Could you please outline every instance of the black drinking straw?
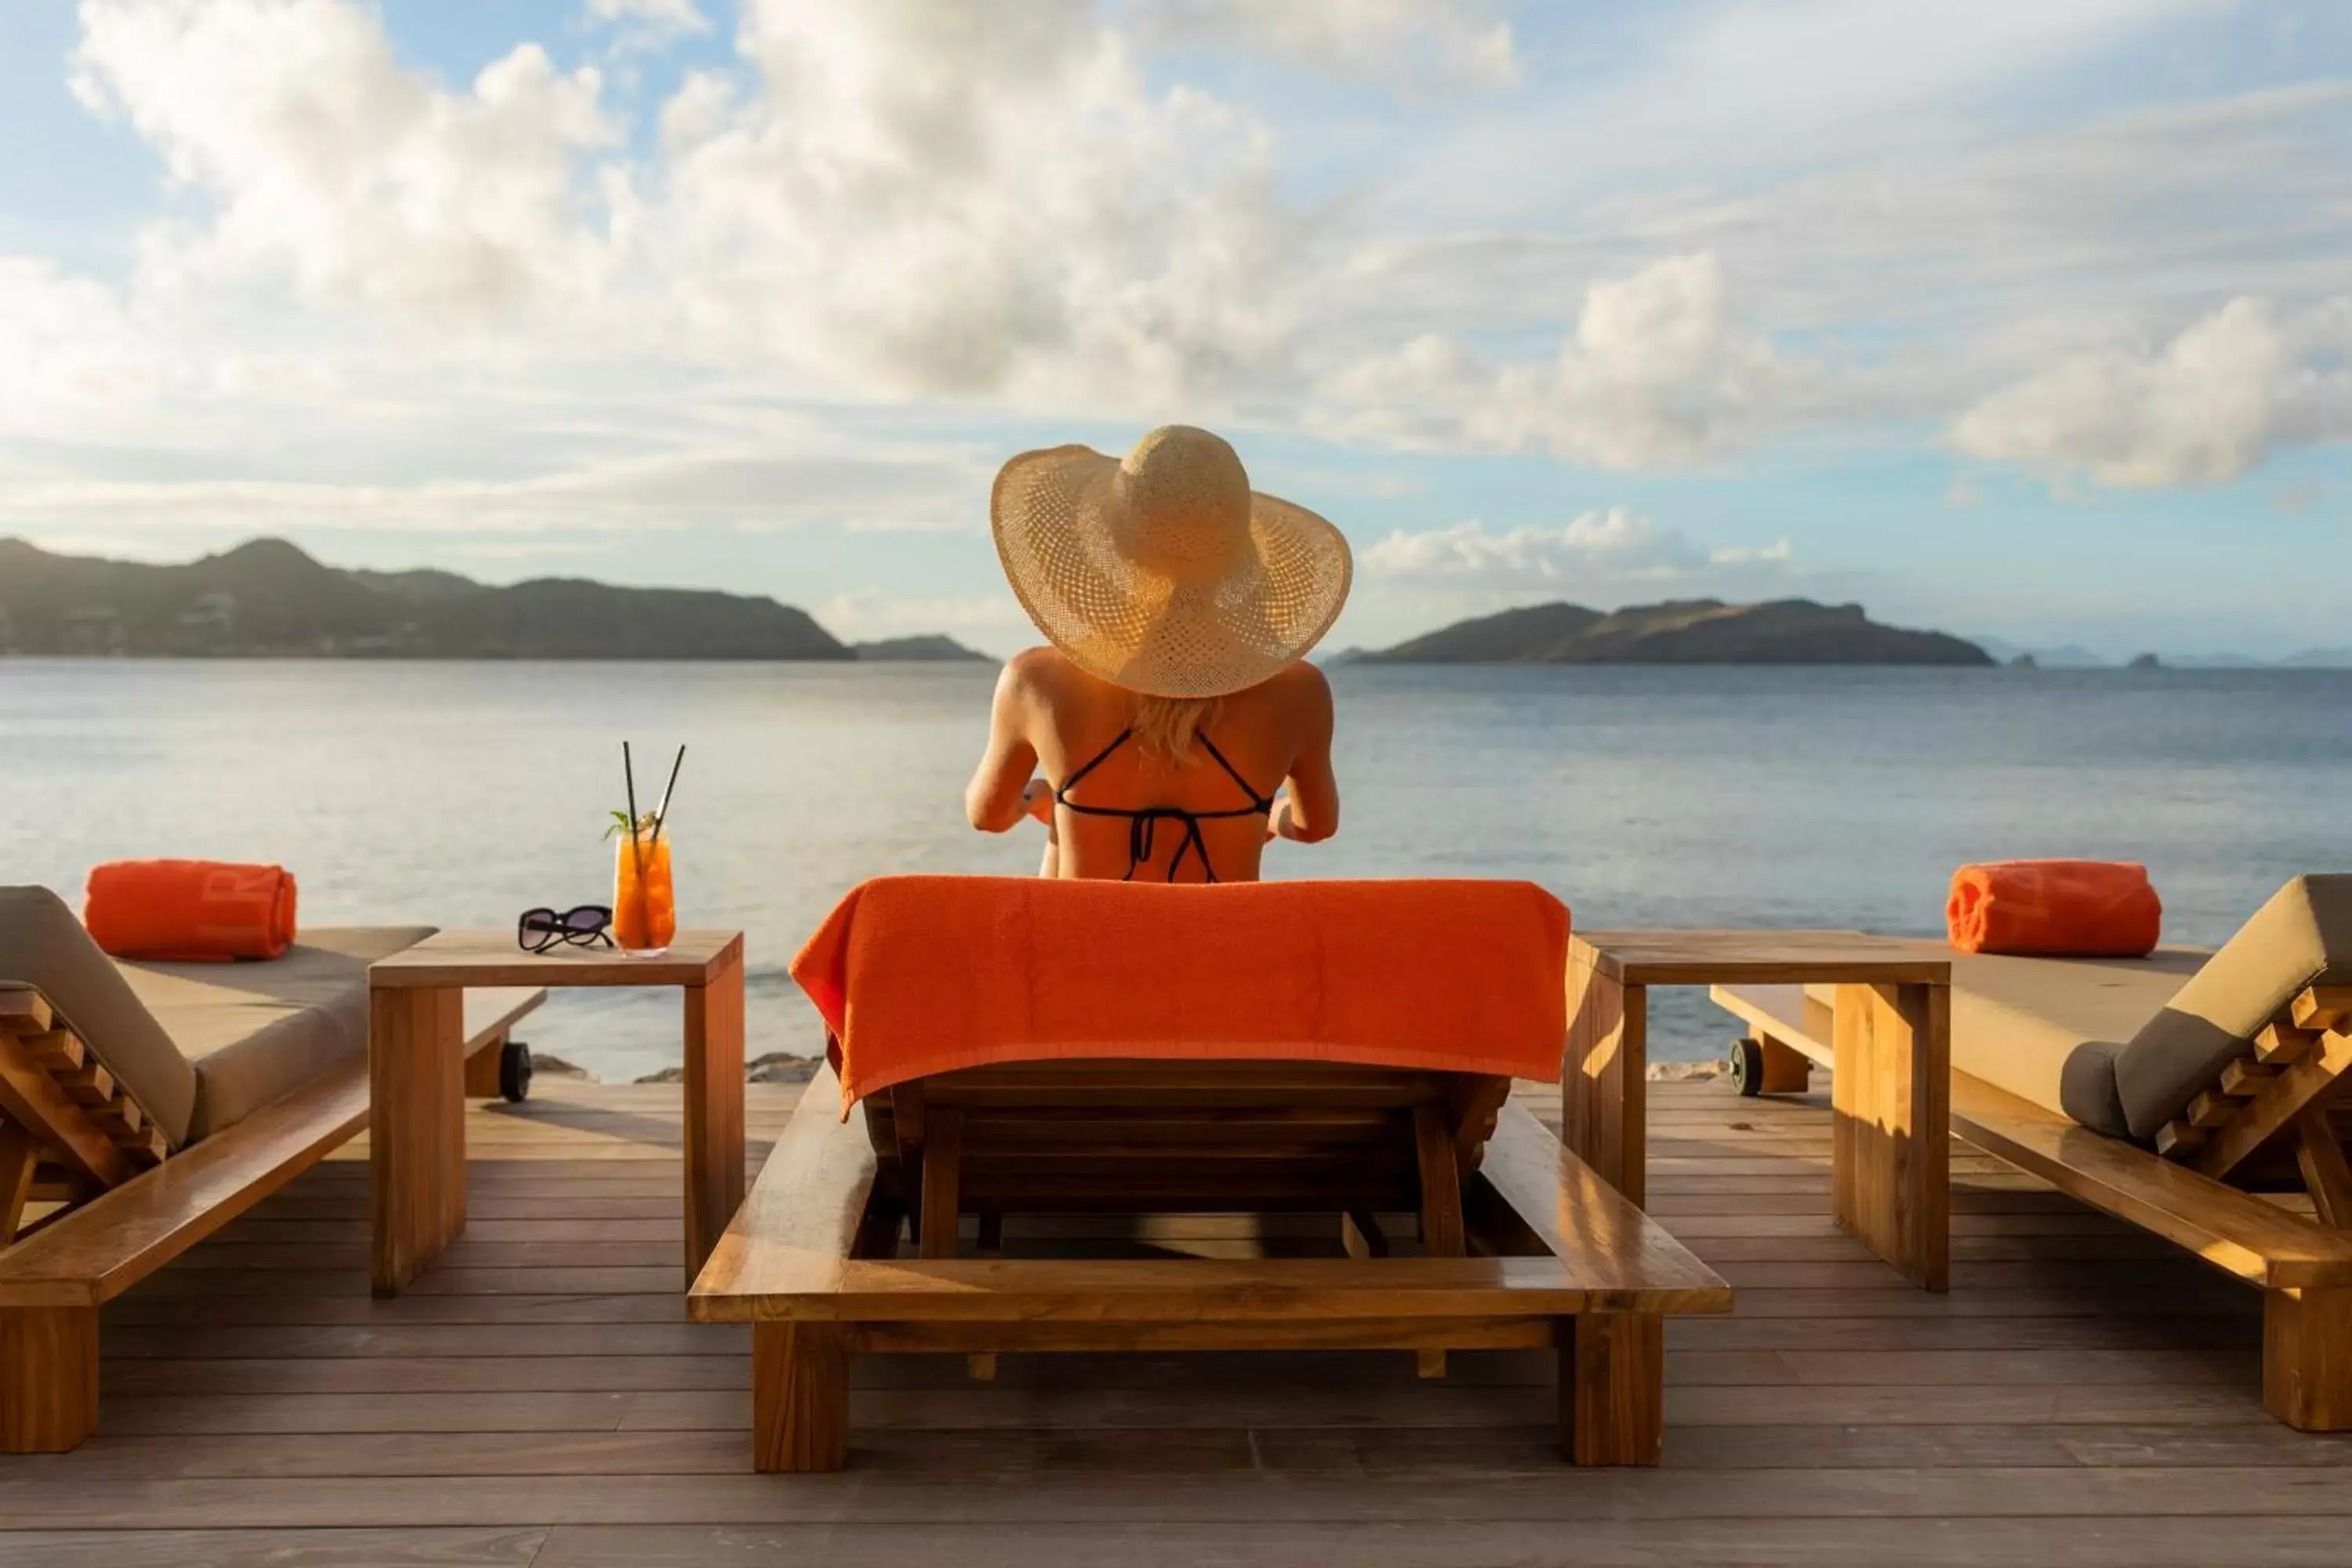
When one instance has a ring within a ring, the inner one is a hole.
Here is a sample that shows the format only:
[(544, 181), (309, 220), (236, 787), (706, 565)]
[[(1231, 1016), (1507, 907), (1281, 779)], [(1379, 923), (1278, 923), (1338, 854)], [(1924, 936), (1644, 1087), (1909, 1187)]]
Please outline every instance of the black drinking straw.
[(656, 815), (652, 841), (657, 843), (666, 824), (667, 810), (682, 763), (685, 746), (681, 744), (674, 760), (673, 769)]
[(629, 816), (628, 832), (632, 848), (632, 859), (637, 874), (641, 905), (643, 901), (644, 870), (642, 853), (637, 830), (638, 816), (634, 792), (634, 780), (629, 742), (625, 740), (623, 743), (625, 768), (625, 783)]

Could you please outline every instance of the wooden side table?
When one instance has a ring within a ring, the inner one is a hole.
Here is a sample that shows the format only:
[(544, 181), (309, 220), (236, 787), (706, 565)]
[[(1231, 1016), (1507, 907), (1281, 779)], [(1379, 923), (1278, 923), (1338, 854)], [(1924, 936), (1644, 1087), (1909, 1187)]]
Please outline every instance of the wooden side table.
[(740, 1205), (745, 1188), (743, 939), (740, 931), (682, 931), (661, 958), (631, 958), (605, 947), (560, 946), (541, 955), (521, 952), (512, 932), (442, 932), (371, 966), (370, 1128), (373, 1204), (372, 1277), (376, 1295), (394, 1296), (466, 1228), (463, 997), (467, 989), (499, 986), (677, 986), (684, 992), (684, 1092), (685, 1280), (690, 1284)]
[(1929, 943), (1840, 931), (1606, 931), (1577, 933), (1571, 940), (1569, 980), (1570, 1035), (1561, 1083), (1563, 1141), (1637, 1205), (1646, 1202), (1646, 994), (1652, 985), (1834, 984), (1839, 986), (1832, 1089), (1834, 1210), (1839, 1225), (1921, 1287), (1942, 1291), (1948, 1280), (1949, 960)]

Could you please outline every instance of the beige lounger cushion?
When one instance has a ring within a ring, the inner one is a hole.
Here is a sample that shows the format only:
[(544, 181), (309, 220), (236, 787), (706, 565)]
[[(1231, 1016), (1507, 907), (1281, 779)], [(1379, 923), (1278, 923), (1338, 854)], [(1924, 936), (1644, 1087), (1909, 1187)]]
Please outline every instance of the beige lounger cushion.
[(1954, 1068), (2102, 1131), (2120, 1134), (2125, 1131), (2114, 1094), (2112, 1063), (2121, 1042), (2130, 1039), (2206, 962), (2202, 952), (2166, 948), (2143, 959), (2078, 960), (1954, 953), (1950, 1053)]
[(2196, 1095), (2213, 1085), (2225, 1065), (2247, 1053), (2248, 1042), (2305, 989), (2316, 983), (2352, 982), (2352, 874), (2300, 877), (2282, 889), (2135, 1034), (2115, 1061), (2116, 1089), (2133, 1136), (2147, 1140), (2183, 1110)]
[(70, 908), (47, 887), (0, 887), (0, 984), (12, 983), (37, 988), (174, 1147), (185, 1142), (197, 1098), (197, 1074), (163, 1026), (138, 999), (116, 963), (97, 946)]
[(123, 977), (194, 1067), (195, 1098), (188, 1141), (198, 1141), (227, 1127), (341, 1062), (366, 1055), (369, 1009), (366, 973), (370, 962), (406, 949), (431, 933), (431, 928), (307, 928), (285, 956), (274, 961), (228, 963), (121, 963)]

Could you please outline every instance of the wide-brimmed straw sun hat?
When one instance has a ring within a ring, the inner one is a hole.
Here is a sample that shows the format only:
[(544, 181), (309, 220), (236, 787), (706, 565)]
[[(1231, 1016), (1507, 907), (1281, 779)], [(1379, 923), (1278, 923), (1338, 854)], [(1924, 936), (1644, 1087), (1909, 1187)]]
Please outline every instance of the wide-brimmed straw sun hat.
[(1175, 698), (1218, 697), (1258, 684), (1308, 652), (1327, 632), (1345, 601), (1352, 577), (1351, 553), (1340, 531), (1316, 512), (1252, 490), (1241, 460), (1227, 441), (1203, 429), (1171, 425), (1148, 433), (1123, 460), (1076, 445), (1024, 453), (1004, 464), (992, 492), (992, 526), (1004, 574), (1043, 635), (1084, 670), (1141, 694)]

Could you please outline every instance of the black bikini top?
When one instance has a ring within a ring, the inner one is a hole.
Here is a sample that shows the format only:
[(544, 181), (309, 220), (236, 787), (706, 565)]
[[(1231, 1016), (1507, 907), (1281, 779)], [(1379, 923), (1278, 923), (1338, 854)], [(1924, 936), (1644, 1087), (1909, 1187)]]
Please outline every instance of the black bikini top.
[(1259, 794), (1202, 731), (1195, 737), (1250, 800), (1246, 806), (1201, 812), (1165, 804), (1135, 809), (1079, 804), (1070, 798), (1070, 792), (1133, 735), (1132, 728), (1126, 729), (1055, 791), (1056, 804), (1082, 816), (1127, 817), (1130, 822), (1130, 864), (1122, 880), (1129, 880), (1151, 857), (1159, 822), (1165, 820), (1182, 824), (1183, 838), (1171, 862), (1167, 879), (1172, 883), (1187, 853), (1198, 855), (1207, 882), (1217, 882), (1199, 825), (1203, 821), (1268, 816), (1276, 802)]

